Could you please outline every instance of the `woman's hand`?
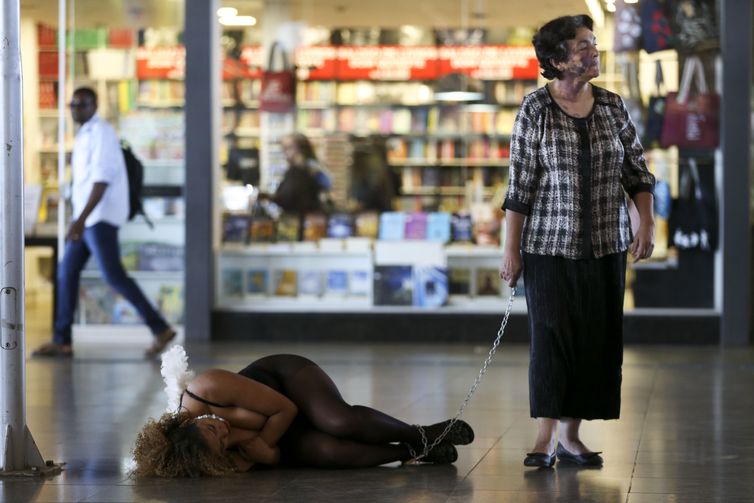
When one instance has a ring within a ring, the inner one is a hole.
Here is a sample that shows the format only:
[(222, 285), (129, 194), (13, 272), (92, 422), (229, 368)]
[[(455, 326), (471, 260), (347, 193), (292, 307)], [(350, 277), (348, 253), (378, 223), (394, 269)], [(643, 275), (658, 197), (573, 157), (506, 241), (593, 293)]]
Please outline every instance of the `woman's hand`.
[(499, 270), (500, 277), (512, 288), (515, 287), (522, 272), (522, 259), (520, 251), (516, 250), (511, 250), (506, 247), (503, 256)]
[(635, 262), (650, 257), (653, 251), (655, 242), (655, 229), (653, 221), (649, 222), (642, 219), (629, 250)]
[(277, 465), (280, 461), (280, 447), (267, 445), (262, 438), (258, 436), (254, 438), (238, 444), (237, 446), (240, 456), (245, 460), (253, 464), (258, 463), (272, 466)]

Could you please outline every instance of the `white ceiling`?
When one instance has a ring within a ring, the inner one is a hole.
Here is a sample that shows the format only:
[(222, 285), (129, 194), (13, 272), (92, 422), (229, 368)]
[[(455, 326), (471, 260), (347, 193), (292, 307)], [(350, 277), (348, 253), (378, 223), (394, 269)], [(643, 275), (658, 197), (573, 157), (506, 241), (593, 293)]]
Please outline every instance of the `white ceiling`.
[[(267, 0), (267, 3), (290, 4), (293, 21), (300, 21), (311, 26), (342, 27), (360, 27), (364, 26), (393, 27), (403, 25), (415, 25), (423, 27), (456, 27), (464, 25), (476, 27), (535, 27), (558, 15), (588, 13), (585, 0), (383, 0), (376, 1), (359, 0)], [(174, 27), (183, 25), (183, 9), (185, 0), (68, 0), (69, 15), (73, 11), (76, 27), (167, 26)], [(46, 24), (57, 25), (58, 11), (58, 0), (21, 0), (22, 15), (31, 17)], [(254, 15), (263, 23), (264, 0), (222, 0), (221, 5), (237, 7), (240, 14)]]

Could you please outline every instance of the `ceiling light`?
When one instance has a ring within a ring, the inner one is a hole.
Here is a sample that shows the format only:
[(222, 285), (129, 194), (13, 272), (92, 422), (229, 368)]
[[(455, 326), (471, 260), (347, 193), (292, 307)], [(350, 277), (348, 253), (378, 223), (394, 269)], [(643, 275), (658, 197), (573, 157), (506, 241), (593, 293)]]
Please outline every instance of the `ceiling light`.
[(460, 73), (451, 73), (437, 80), (435, 84), (434, 97), (436, 101), (465, 102), (480, 101), (484, 99), (483, 84), (480, 80), (471, 77)]
[(219, 19), (220, 24), (227, 26), (252, 26), (256, 25), (257, 21), (255, 17), (251, 16), (226, 16)]
[(238, 11), (236, 8), (232, 7), (222, 7), (217, 9), (217, 16), (220, 17), (231, 17), (236, 16), (238, 15)]
[(627, 4), (634, 3), (638, 3), (638, 0), (624, 0), (624, 3), (629, 3)]
[(609, 12), (614, 12), (616, 11), (616, 7), (614, 3), (608, 3), (606, 6), (606, 10)]

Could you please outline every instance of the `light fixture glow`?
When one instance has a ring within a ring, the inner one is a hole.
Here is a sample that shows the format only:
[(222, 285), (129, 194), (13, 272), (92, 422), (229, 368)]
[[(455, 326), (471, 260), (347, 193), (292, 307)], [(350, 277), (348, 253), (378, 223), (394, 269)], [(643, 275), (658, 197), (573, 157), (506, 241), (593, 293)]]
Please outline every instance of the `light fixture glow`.
[(638, 3), (638, 0), (624, 0), (625, 3), (629, 4), (634, 3)]
[(232, 7), (222, 7), (217, 9), (217, 16), (220, 17), (231, 17), (236, 16), (238, 15), (238, 11), (236, 8)]
[(614, 12), (616, 11), (616, 7), (614, 3), (608, 3), (606, 6), (606, 10), (609, 12)]
[(584, 0), (591, 16), (594, 21), (594, 24), (599, 28), (603, 28), (605, 20), (604, 13), (600, 4), (599, 0)]
[(257, 21), (255, 17), (251, 16), (228, 16), (219, 18), (220, 25), (229, 26), (252, 26), (256, 25)]

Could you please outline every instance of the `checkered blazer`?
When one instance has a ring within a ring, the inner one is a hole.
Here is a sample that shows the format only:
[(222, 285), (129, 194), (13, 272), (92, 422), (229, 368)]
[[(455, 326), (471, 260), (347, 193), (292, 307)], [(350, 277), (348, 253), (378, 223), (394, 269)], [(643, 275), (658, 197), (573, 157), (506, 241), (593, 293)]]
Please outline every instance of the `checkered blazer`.
[(525, 97), (516, 117), (510, 147), (509, 185), (503, 208), (526, 215), (522, 239), (522, 251), (533, 254), (559, 256), (573, 259), (602, 256), (627, 250), (633, 238), (628, 214), (626, 194), (631, 197), (640, 192), (653, 192), (655, 178), (647, 169), (642, 147), (622, 99), (617, 94), (593, 86), (595, 102), (591, 113), (585, 118), (573, 118), (560, 109), (545, 85)]

